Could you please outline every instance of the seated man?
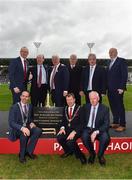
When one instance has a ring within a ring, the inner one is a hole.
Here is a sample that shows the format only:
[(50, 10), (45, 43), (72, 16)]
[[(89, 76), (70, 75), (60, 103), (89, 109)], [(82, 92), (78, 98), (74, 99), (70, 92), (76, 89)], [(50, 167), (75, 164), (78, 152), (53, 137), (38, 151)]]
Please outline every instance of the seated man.
[(108, 132), (109, 128), (109, 108), (104, 105), (99, 103), (99, 94), (95, 91), (93, 91), (89, 93), (90, 104), (87, 104), (82, 107), (81, 120), (83, 124), (82, 139), (83, 143), (90, 154), (88, 161), (89, 164), (93, 164), (95, 160), (96, 154), (93, 143), (97, 138), (99, 141), (99, 146), (98, 157), (100, 165), (105, 165), (106, 161), (104, 157), (104, 153), (110, 141), (110, 137)]
[(63, 119), (60, 127), (60, 131), (58, 132), (57, 139), (59, 143), (63, 148), (64, 152), (65, 153), (60, 156), (63, 158), (64, 158), (74, 153), (76, 157), (76, 158), (80, 159), (80, 160), (82, 164), (86, 164), (86, 159), (84, 155), (79, 148), (79, 147), (76, 141), (80, 136), (81, 125), (80, 116), (80, 106), (76, 105), (75, 103), (75, 99), (74, 94), (71, 93), (66, 95), (66, 99), (67, 105), (64, 109)]
[(30, 95), (28, 91), (23, 91), (20, 97), (21, 101), (13, 105), (10, 110), (9, 115), (9, 125), (10, 129), (9, 130), (9, 139), (12, 141), (14, 141), (19, 138), (20, 140), (20, 147), (19, 160), (21, 163), (25, 163), (26, 161), (25, 155), (32, 159), (35, 159), (37, 156), (34, 154), (33, 153), (39, 137), (40, 137), (41, 133), (41, 129), (38, 128), (33, 122), (33, 120), (32, 115), (33, 115), (32, 111), (32, 107), (28, 102)]

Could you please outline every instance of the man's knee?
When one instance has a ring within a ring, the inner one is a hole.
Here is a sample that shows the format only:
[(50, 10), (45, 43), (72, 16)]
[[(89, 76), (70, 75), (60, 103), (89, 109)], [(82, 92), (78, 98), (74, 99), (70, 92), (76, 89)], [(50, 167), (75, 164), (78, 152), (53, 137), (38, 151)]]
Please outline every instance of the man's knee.
[(42, 133), (42, 129), (37, 127), (33, 128), (33, 134), (37, 136), (40, 136)]

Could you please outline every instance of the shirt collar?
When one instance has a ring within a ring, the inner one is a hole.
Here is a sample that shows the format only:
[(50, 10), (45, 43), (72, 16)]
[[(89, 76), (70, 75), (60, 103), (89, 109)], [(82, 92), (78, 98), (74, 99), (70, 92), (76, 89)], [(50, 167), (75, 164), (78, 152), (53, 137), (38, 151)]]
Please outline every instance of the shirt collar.
[(74, 104), (71, 108), (70, 105), (68, 108), (70, 108), (74, 109), (75, 107), (75, 102)]
[(27, 60), (25, 59), (24, 59), (21, 55), (20, 57), (21, 61)]
[(25, 105), (27, 106), (28, 105), (23, 103), (21, 102), (20, 102), (23, 108)]
[(95, 108), (97, 109), (99, 105), (99, 103), (95, 106), (91, 105), (93, 106), (90, 107)]

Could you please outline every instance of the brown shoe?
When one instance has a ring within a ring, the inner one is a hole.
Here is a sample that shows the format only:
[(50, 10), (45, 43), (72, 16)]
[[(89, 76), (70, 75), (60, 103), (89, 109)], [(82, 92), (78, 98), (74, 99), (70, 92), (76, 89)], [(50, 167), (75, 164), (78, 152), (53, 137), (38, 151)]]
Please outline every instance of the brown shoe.
[(121, 125), (112, 123), (110, 126), (110, 128), (116, 129), (117, 128)]
[(126, 129), (126, 127), (120, 126), (119, 127), (115, 129), (115, 131), (120, 132), (127, 130)]

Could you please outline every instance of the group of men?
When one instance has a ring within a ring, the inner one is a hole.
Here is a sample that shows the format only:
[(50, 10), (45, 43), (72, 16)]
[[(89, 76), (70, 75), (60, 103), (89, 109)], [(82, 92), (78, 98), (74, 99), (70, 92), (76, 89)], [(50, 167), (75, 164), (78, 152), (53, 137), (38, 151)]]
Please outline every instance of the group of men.
[[(44, 65), (44, 55), (38, 55), (36, 59), (36, 65), (30, 69), (27, 57), (29, 52), (26, 47), (22, 47), (20, 51), (20, 56), (14, 60), (12, 60), (9, 66), (9, 71), (10, 87), (13, 99), (13, 105), (10, 111), (9, 118), (9, 122), (11, 129), (11, 138), (14, 138), (13, 129), (20, 131), (15, 133), (15, 138), (20, 137), (20, 162), (25, 162), (25, 156), (27, 155), (31, 158), (35, 158), (33, 152), (38, 139), (41, 134), (41, 130), (34, 125), (32, 115), (30, 111), (30, 106), (26, 105), (28, 111), (27, 116), (23, 104), (26, 104), (30, 96), (27, 90), (27, 83), (31, 83), (31, 87), (30, 91), (31, 97), (31, 102), (32, 106), (45, 106), (47, 91), (51, 92), (51, 98), (54, 105), (60, 107), (66, 106), (64, 111), (62, 124), (57, 137), (58, 141), (62, 146), (64, 150), (62, 157), (66, 157), (74, 153), (77, 159), (78, 157), (83, 165), (87, 162), (85, 156), (80, 150), (76, 142), (76, 141), (80, 136), (84, 144), (90, 154), (88, 161), (88, 163), (94, 163), (96, 154), (94, 150), (93, 143), (97, 138), (100, 142), (100, 146), (98, 154), (99, 162), (101, 165), (105, 164), (104, 152), (110, 142), (110, 138), (108, 133), (109, 125), (109, 112), (107, 107), (102, 104), (102, 97), (107, 93), (109, 102), (113, 117), (113, 122), (110, 126), (119, 132), (124, 131), (126, 127), (125, 110), (123, 101), (124, 91), (126, 90), (127, 76), (127, 67), (125, 59), (118, 57), (118, 53), (116, 48), (112, 48), (109, 50), (110, 60), (106, 69), (98, 65), (95, 54), (89, 54), (87, 64), (84, 68), (78, 65), (77, 61), (77, 57), (74, 53), (70, 57), (68, 66), (61, 63), (58, 55), (52, 55), (52, 62), (53, 66)], [(81, 96), (85, 95), (86, 105), (80, 108), (81, 102)], [(28, 145), (29, 136), (32, 139)], [(24, 150), (21, 144), (25, 143)], [(26, 103), (24, 103), (23, 99), (24, 98)], [(18, 118), (15, 117), (17, 113)], [(69, 109), (73, 106), (72, 110)]]

